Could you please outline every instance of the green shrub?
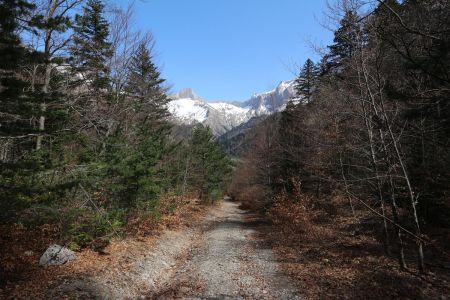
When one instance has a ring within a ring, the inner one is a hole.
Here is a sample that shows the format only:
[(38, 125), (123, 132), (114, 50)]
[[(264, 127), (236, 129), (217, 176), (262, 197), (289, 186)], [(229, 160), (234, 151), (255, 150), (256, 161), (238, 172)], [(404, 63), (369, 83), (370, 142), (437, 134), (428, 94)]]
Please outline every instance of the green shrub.
[(98, 212), (85, 208), (76, 208), (68, 211), (65, 216), (62, 228), (62, 241), (72, 249), (80, 249), (85, 247), (97, 239), (108, 240), (115, 235), (120, 235), (125, 222), (125, 210), (121, 209), (112, 209), (109, 211), (104, 211)]

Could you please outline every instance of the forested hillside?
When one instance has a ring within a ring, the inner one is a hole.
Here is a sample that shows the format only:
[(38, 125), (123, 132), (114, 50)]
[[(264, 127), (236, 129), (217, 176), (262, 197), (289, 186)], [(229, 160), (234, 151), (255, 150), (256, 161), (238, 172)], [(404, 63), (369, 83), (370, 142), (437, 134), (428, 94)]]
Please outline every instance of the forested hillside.
[[(361, 237), (370, 232), (368, 237), (377, 239), (386, 256), (397, 260), (399, 268), (413, 270), (418, 273), (440, 272), (447, 268), (449, 255), (448, 240), (450, 213), (449, 193), (450, 189), (450, 122), (449, 90), (450, 86), (450, 7), (448, 1), (377, 1), (372, 10), (358, 1), (338, 1), (330, 6), (329, 16), (338, 21), (333, 43), (327, 47), (320, 61), (315, 63), (310, 60), (305, 62), (296, 81), (297, 98), (282, 112), (267, 119), (253, 130), (247, 153), (235, 172), (231, 189), (233, 196), (244, 202), (245, 207), (264, 210), (276, 224), (282, 224), (286, 235), (279, 243), (291, 242), (293, 254), (301, 256), (309, 255), (312, 246), (323, 249), (327, 261), (338, 263), (338, 256), (344, 256), (350, 244), (356, 244), (352, 254), (365, 260), (365, 272), (385, 263), (380, 262), (374, 266), (373, 255), (366, 252), (371, 246), (361, 243)], [(334, 243), (326, 244), (326, 237), (313, 229), (320, 230), (335, 230)], [(339, 241), (337, 230), (342, 234), (354, 236), (345, 242)], [(379, 284), (384, 291), (380, 291), (380, 297), (389, 295), (388, 286)], [(305, 245), (305, 240), (316, 234), (316, 243)], [(340, 268), (330, 268), (336, 272), (347, 272), (342, 263)], [(363, 276), (377, 282), (372, 272)]]

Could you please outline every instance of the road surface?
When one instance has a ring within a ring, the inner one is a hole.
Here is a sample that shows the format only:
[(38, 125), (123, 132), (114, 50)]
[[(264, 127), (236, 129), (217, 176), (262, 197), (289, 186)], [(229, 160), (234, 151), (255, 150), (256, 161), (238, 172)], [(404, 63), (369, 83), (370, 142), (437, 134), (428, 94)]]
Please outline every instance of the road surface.
[(133, 252), (125, 251), (110, 254), (107, 259), (112, 262), (101, 268), (101, 272), (90, 273), (66, 279), (49, 290), (47, 295), (49, 299), (218, 299), (302, 299), (301, 295), (289, 278), (282, 274), (277, 263), (275, 255), (257, 232), (264, 225), (257, 217), (239, 209), (238, 203), (223, 201), (211, 208), (204, 218), (189, 227), (179, 230), (167, 231), (158, 238), (158, 242), (150, 248), (137, 249)]

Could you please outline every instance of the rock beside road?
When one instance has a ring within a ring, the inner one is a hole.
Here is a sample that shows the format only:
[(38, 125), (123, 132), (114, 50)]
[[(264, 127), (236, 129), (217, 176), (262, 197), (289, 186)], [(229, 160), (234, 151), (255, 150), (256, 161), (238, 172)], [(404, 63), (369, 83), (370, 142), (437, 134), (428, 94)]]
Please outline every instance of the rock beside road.
[(39, 261), (39, 265), (44, 266), (57, 265), (61, 265), (75, 259), (75, 253), (69, 249), (56, 244), (54, 244), (47, 248), (47, 249), (41, 257)]

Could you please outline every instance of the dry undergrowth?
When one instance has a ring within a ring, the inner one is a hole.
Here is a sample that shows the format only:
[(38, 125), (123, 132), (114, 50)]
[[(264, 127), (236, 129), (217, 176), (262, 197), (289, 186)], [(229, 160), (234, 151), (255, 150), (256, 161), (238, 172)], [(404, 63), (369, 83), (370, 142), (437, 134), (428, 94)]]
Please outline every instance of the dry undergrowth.
[[(395, 256), (387, 257), (379, 240), (380, 222), (361, 208), (357, 211), (356, 216), (352, 216), (347, 202), (341, 197), (337, 196), (326, 202), (319, 202), (302, 195), (296, 203), (282, 195), (268, 214), (272, 224), (264, 234), (267, 240), (271, 241), (272, 246), (279, 258), (284, 271), (293, 278), (308, 299), (449, 299), (450, 291), (450, 275), (448, 261), (428, 247), (426, 254), (429, 271), (428, 275), (420, 276), (415, 268), (415, 257), (413, 241), (409, 241), (407, 255), (409, 271), (400, 271)], [(448, 245), (449, 238), (447, 230), (447, 235), (438, 237), (446, 240)]]
[(31, 230), (19, 225), (0, 226), (0, 291), (0, 299), (46, 299), (46, 289), (69, 278), (82, 277), (86, 275), (101, 274), (106, 266), (121, 273), (131, 265), (134, 257), (145, 254), (156, 241), (159, 234), (166, 229), (174, 229), (189, 225), (196, 220), (199, 220), (205, 211), (205, 207), (199, 204), (198, 200), (194, 198), (181, 199), (176, 197), (172, 197), (162, 200), (161, 213), (162, 217), (158, 220), (151, 217), (146, 218), (138, 215), (132, 219), (126, 229), (127, 235), (123, 237), (118, 237), (112, 240), (105, 250), (106, 255), (97, 253), (89, 248), (77, 253), (77, 259), (73, 262), (60, 266), (43, 268), (38, 265), (39, 257), (49, 245), (58, 241), (58, 227), (50, 225), (45, 225)]

